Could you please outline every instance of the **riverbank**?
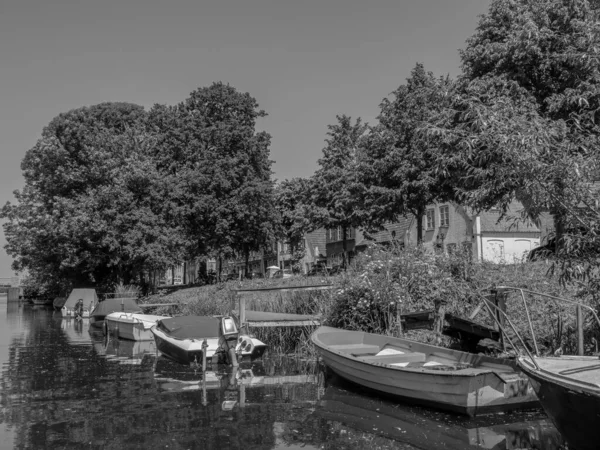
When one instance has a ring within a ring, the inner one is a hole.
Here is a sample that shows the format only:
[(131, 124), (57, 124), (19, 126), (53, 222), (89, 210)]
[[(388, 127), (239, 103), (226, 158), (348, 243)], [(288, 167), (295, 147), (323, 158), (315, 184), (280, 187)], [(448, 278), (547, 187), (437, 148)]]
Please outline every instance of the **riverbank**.
[[(148, 297), (145, 301), (153, 303), (178, 303), (181, 315), (206, 315), (229, 314), (236, 304), (237, 289), (331, 283), (335, 288), (325, 291), (292, 292), (264, 291), (247, 297), (247, 308), (251, 310), (321, 316), (322, 323), (340, 328), (386, 334), (398, 334), (398, 313), (404, 313), (443, 308), (448, 313), (467, 319), (478, 307), (483, 298), (495, 286), (504, 285), (529, 289), (561, 297), (574, 298), (576, 290), (561, 285), (557, 279), (547, 276), (549, 266), (544, 262), (523, 262), (515, 264), (472, 263), (465, 255), (448, 255), (374, 248), (356, 258), (347, 272), (331, 278), (311, 277), (296, 277), (274, 280), (246, 280), (182, 289), (175, 292)], [(530, 313), (536, 337), (546, 353), (561, 348), (567, 353), (575, 353), (575, 320), (552, 302), (532, 303)], [(303, 328), (281, 329), (254, 329), (258, 338), (267, 341), (283, 353), (312, 352), (308, 337), (312, 330)], [(418, 330), (405, 333), (406, 337), (428, 343), (434, 342), (446, 346), (457, 346), (454, 339), (431, 332)], [(509, 301), (508, 311), (523, 330), (527, 324), (519, 302)], [(490, 316), (483, 309), (474, 320), (489, 326), (495, 326)]]

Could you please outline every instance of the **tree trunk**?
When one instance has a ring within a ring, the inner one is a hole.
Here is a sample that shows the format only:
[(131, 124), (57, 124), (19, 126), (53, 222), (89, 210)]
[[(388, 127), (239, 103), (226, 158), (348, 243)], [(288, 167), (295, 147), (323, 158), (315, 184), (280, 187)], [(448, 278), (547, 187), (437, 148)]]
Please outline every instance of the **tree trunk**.
[(246, 279), (249, 275), (249, 256), (250, 250), (249, 252), (249, 247), (246, 243), (244, 246), (244, 259), (245, 257), (244, 266), (244, 277), (246, 277)]
[(343, 226), (342, 229), (342, 237), (343, 255), (342, 266), (344, 270), (346, 269), (347, 265), (347, 227)]
[(218, 264), (217, 279), (220, 283), (221, 279), (222, 269), (222, 258), (219, 254), (218, 260), (217, 258)]
[(423, 242), (423, 219), (425, 211), (425, 209), (424, 208), (420, 208), (415, 214), (417, 222), (417, 245), (421, 245)]

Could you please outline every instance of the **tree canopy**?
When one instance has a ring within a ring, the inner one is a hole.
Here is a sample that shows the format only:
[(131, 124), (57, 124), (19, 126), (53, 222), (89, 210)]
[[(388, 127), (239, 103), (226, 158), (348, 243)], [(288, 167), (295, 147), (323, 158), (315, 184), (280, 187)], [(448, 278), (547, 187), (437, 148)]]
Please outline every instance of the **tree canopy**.
[(443, 107), (451, 81), (447, 78), (436, 79), (431, 72), (426, 72), (423, 64), (417, 64), (411, 72), (411, 76), (394, 92), (391, 100), (386, 98), (382, 101), (378, 123), (364, 140), (360, 155), (360, 179), (366, 190), (366, 206), (369, 211), (368, 217), (371, 226), (382, 226), (385, 221), (394, 222), (401, 216), (414, 215), (417, 219), (418, 242), (422, 241), (422, 219), (427, 205), (451, 198), (452, 190), (446, 178), (435, 167), (437, 149), (436, 142), (420, 132)]
[(337, 116), (337, 123), (333, 125), (328, 125), (328, 136), (322, 158), (318, 161), (319, 167), (311, 179), (309, 199), (310, 209), (310, 220), (314, 227), (336, 228), (340, 227), (342, 231), (343, 251), (343, 264), (346, 264), (347, 253), (346, 246), (347, 234), (350, 228), (355, 228), (363, 225), (365, 220), (364, 210), (360, 207), (364, 193), (358, 178), (358, 149), (368, 127), (359, 117), (353, 124), (351, 117), (345, 115)]

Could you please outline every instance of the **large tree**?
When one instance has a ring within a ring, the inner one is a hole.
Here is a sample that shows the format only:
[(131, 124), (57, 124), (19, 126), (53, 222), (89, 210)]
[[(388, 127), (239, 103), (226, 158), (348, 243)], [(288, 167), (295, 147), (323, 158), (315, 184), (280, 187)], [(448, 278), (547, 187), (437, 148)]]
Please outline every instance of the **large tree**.
[(245, 256), (246, 262), (251, 251), (257, 250), (274, 236), (278, 216), (274, 208), (272, 173), (269, 156), (270, 136), (264, 132), (256, 132), (256, 121), (267, 114), (258, 108), (256, 100), (247, 93), (238, 92), (234, 87), (221, 83), (215, 83), (209, 87), (197, 89), (183, 102), (173, 107), (155, 106), (149, 113), (149, 123), (152, 131), (158, 133), (160, 142), (155, 155), (160, 169), (171, 188), (169, 199), (170, 221), (178, 224), (185, 239), (188, 257), (212, 255), (219, 257)]
[(123, 104), (103, 104), (79, 109), (57, 116), (43, 131), (42, 138), (26, 154), (22, 164), (26, 187), (15, 193), (16, 204), (6, 203), (0, 215), (7, 220), (4, 226), (8, 244), (5, 249), (14, 257), (14, 270), (25, 270), (42, 282), (57, 279), (69, 284), (94, 284), (109, 288), (113, 283), (138, 281), (145, 270), (161, 267), (171, 259), (176, 237), (169, 233), (161, 211), (162, 185), (148, 150), (154, 145), (154, 138), (143, 130), (144, 110), (137, 105)]
[(363, 225), (365, 221), (365, 210), (361, 207), (364, 190), (358, 178), (358, 150), (368, 126), (359, 118), (353, 123), (350, 117), (343, 115), (337, 117), (338, 124), (328, 126), (328, 137), (326, 141), (327, 145), (323, 150), (323, 156), (319, 161), (319, 168), (312, 177), (308, 203), (310, 207), (307, 211), (310, 215), (310, 220), (314, 228), (322, 227), (329, 228), (340, 228), (342, 233), (343, 257), (343, 268), (347, 263), (347, 243), (349, 230)]
[(414, 215), (417, 220), (417, 240), (421, 243), (423, 230), (422, 221), (427, 205), (437, 201), (444, 201), (451, 198), (452, 192), (448, 178), (442, 175), (435, 167), (437, 149), (435, 141), (420, 131), (427, 124), (440, 112), (445, 102), (450, 83), (449, 78), (437, 78), (420, 63), (415, 66), (406, 82), (393, 92), (393, 99), (383, 99), (378, 119), (379, 123), (373, 128), (365, 140), (360, 153), (360, 177), (363, 184), (368, 186), (365, 201), (366, 206), (369, 211), (369, 223), (371, 227), (381, 227), (383, 223), (396, 221), (400, 216)]
[(459, 194), (465, 202), (480, 209), (497, 206), (505, 209), (514, 198), (521, 200), (528, 215), (535, 218), (545, 209), (554, 214), (559, 248), (563, 243), (562, 232), (567, 229), (570, 233), (593, 227), (596, 214), (593, 209), (580, 207), (590, 203), (590, 183), (597, 176), (600, 97), (599, 53), (600, 49), (600, 23), (597, 10), (584, 0), (494, 0), (462, 54), (464, 75), (451, 93), (452, 104), (429, 131), (429, 135), (440, 140), (439, 171), (457, 176)]

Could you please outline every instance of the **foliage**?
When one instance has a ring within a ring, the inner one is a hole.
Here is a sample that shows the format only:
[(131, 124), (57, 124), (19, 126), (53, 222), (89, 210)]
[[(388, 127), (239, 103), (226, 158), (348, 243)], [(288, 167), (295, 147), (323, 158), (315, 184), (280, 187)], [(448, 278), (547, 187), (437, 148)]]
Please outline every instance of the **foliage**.
[(358, 179), (358, 165), (357, 152), (364, 134), (368, 127), (358, 118), (353, 125), (350, 117), (343, 115), (337, 117), (338, 123), (334, 125), (329, 125), (327, 145), (323, 150), (323, 156), (319, 161), (319, 167), (311, 179), (309, 202), (311, 206), (308, 212), (314, 228), (335, 228), (340, 227), (342, 231), (344, 253), (342, 260), (345, 267), (347, 256), (346, 245), (349, 229), (361, 226), (365, 221), (365, 213), (361, 207), (361, 199), (363, 190)]
[(286, 242), (290, 244), (293, 253), (297, 251), (304, 237), (304, 233), (311, 227), (308, 221), (309, 214), (306, 212), (309, 207), (307, 200), (310, 194), (310, 184), (308, 179), (302, 178), (293, 178), (289, 180), (284, 180), (277, 185), (275, 189), (275, 204), (281, 219), (281, 228), (280, 232)]
[(246, 255), (274, 237), (278, 219), (274, 206), (269, 153), (270, 136), (264, 132), (256, 132), (256, 121), (266, 115), (248, 93), (241, 93), (231, 86), (215, 82), (211, 87), (197, 89), (183, 102), (174, 107), (156, 106), (149, 112), (149, 123), (152, 131), (158, 133), (159, 139), (155, 155), (160, 172), (170, 187), (169, 204), (169, 217), (172, 227), (179, 230), (186, 240), (186, 256), (191, 257), (211, 254), (223, 256)]
[(598, 114), (600, 103), (600, 78), (598, 54), (600, 35), (597, 6), (584, 1), (554, 1), (494, 0), (462, 54), (464, 75), (448, 94), (450, 106), (428, 126), (428, 137), (439, 141), (437, 170), (454, 179), (458, 197), (462, 203), (483, 210), (496, 205), (505, 211), (514, 197), (524, 204), (524, 215), (537, 219), (543, 211), (549, 211), (555, 218), (557, 256), (561, 262), (558, 268), (564, 281), (587, 281), (592, 292), (598, 284), (598, 266), (593, 253), (599, 248), (596, 225), (598, 217), (590, 185), (598, 179)]
[(51, 121), (34, 147), (27, 152), (22, 164), (26, 184), (23, 190), (15, 192), (16, 204), (6, 203), (0, 215), (7, 220), (4, 226), (7, 243), (6, 249), (13, 257), (15, 270), (27, 269), (38, 278), (63, 280), (76, 285), (96, 284), (110, 291), (110, 285), (121, 280), (128, 282), (139, 279), (145, 269), (163, 266), (171, 260), (171, 251), (177, 238), (168, 233), (161, 212), (161, 181), (147, 150), (154, 144), (153, 136), (144, 131), (140, 123), (144, 114), (139, 106), (124, 104), (103, 104), (87, 108), (81, 108), (60, 115)]
[(451, 198), (452, 190), (448, 183), (449, 176), (437, 170), (435, 166), (437, 147), (436, 142), (418, 131), (426, 124), (442, 109), (446, 99), (445, 95), (451, 83), (448, 78), (436, 79), (431, 72), (426, 72), (422, 64), (417, 64), (405, 84), (394, 91), (392, 101), (386, 98), (382, 101), (378, 123), (364, 140), (360, 153), (360, 175), (362, 183), (367, 186), (366, 203), (369, 210), (369, 222), (372, 227), (380, 227), (387, 221), (395, 221), (401, 216), (414, 215), (420, 224), (417, 226), (418, 242), (422, 242), (422, 229), (421, 222), (427, 206), (437, 201), (444, 201)]

